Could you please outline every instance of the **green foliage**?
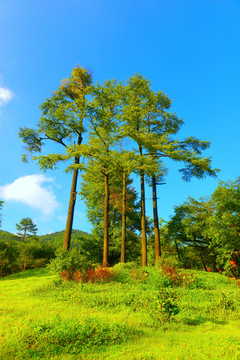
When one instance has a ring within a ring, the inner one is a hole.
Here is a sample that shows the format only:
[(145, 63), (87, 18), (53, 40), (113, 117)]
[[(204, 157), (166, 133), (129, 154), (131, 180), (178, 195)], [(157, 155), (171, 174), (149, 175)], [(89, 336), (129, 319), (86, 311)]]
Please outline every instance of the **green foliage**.
[[(211, 158), (202, 156), (202, 152), (210, 146), (210, 142), (200, 140), (192, 136), (181, 141), (174, 138), (184, 122), (170, 111), (172, 101), (162, 91), (154, 92), (151, 88), (151, 82), (137, 73), (123, 84), (113, 80), (106, 81), (102, 84), (97, 83), (93, 86), (91, 74), (85, 69), (81, 67), (74, 67), (71, 76), (63, 81), (59, 88), (41, 105), (41, 118), (35, 129), (21, 128), (19, 132), (19, 136), (26, 146), (27, 153), (24, 159), (29, 155), (41, 153), (47, 140), (63, 146), (64, 153), (43, 154), (33, 157), (42, 170), (55, 169), (60, 162), (68, 162), (65, 171), (73, 171), (75, 188), (78, 171), (86, 171), (83, 177), (84, 186), (81, 193), (87, 203), (90, 221), (93, 225), (97, 243), (104, 237), (104, 263), (108, 265), (108, 244), (111, 265), (116, 263), (119, 255), (120, 241), (125, 245), (125, 231), (126, 237), (127, 260), (133, 260), (132, 252), (136, 252), (136, 257), (139, 257), (139, 246), (136, 245), (139, 240), (138, 231), (142, 223), (143, 252), (144, 264), (147, 262), (146, 233), (149, 224), (145, 225), (145, 214), (144, 175), (160, 180), (165, 176), (168, 169), (162, 162), (162, 158), (169, 158), (180, 163), (184, 163), (184, 167), (180, 170), (183, 180), (188, 181), (193, 177), (202, 178), (206, 176), (216, 176), (217, 170), (211, 168)], [(136, 193), (131, 186), (130, 176), (132, 171), (141, 176), (142, 187), (141, 194), (141, 222), (140, 219), (140, 207), (136, 200)], [(64, 248), (69, 248), (72, 222), (75, 203), (75, 197), (70, 203)], [(125, 215), (125, 189), (123, 178), (128, 178), (127, 195), (127, 212)], [(123, 225), (122, 240), (120, 238), (121, 222), (128, 225), (127, 231)], [(86, 143), (82, 144), (83, 132), (87, 132)]]
[(8, 233), (8, 237), (4, 237), (0, 238), (0, 276), (3, 276), (25, 270), (34, 268), (45, 267), (50, 260), (55, 257), (55, 249), (51, 244), (47, 243), (41, 243), (35, 238), (29, 238), (27, 243), (20, 242), (19, 239)]
[[(178, 118), (175, 113), (169, 113), (172, 101), (161, 91), (156, 93), (151, 90), (151, 85), (150, 81), (140, 75), (137, 74), (129, 79), (123, 109), (123, 117), (126, 124), (126, 134), (145, 150), (147, 155), (151, 155), (149, 159), (157, 168), (150, 170), (149, 175), (157, 174), (163, 177), (167, 170), (162, 163), (161, 157), (168, 157), (175, 161), (184, 162), (184, 168), (180, 169), (183, 180), (188, 181), (193, 177), (202, 178), (207, 175), (215, 177), (218, 170), (211, 169), (211, 159), (200, 156), (204, 150), (210, 146), (209, 141), (202, 141), (192, 136), (181, 141), (174, 140), (172, 136), (177, 134), (183, 124), (183, 120)], [(144, 172), (148, 172), (146, 168), (142, 162)], [(142, 161), (145, 161), (146, 155)]]
[(49, 244), (43, 244), (39, 243), (39, 241), (35, 239), (30, 240), (27, 244), (19, 244), (19, 254), (15, 261), (15, 262), (20, 270), (24, 271), (24, 270), (33, 268), (44, 267), (48, 264), (51, 259), (55, 257), (54, 251), (55, 249)]
[(61, 248), (56, 249), (55, 257), (50, 263), (48, 266), (54, 273), (59, 274), (67, 270), (71, 271), (80, 270), (87, 268), (91, 266), (91, 264), (82, 253), (80, 249), (75, 247), (67, 251)]
[(197, 200), (190, 198), (180, 206), (175, 207), (175, 213), (168, 225), (168, 233), (169, 237), (176, 247), (180, 258), (184, 266), (199, 268), (199, 264), (202, 263), (202, 267), (209, 271), (225, 271), (227, 275), (231, 274), (236, 277), (240, 277), (240, 260), (238, 257), (240, 246), (239, 237), (240, 221), (239, 223), (240, 204), (239, 200), (240, 196), (240, 182), (239, 179), (233, 182), (231, 181), (225, 183), (220, 181), (218, 187), (211, 197), (204, 199)]
[(90, 86), (92, 81), (92, 77), (86, 69), (77, 66), (73, 69), (70, 77), (64, 80), (58, 90), (40, 106), (42, 112), (41, 117), (36, 129), (21, 128), (19, 132), (19, 136), (26, 145), (27, 154), (23, 156), (23, 161), (27, 160), (28, 155), (42, 152), (46, 140), (50, 141), (58, 145), (62, 145), (64, 149), (64, 153), (43, 154), (39, 156), (34, 156), (32, 160), (37, 160), (39, 167), (43, 170), (56, 168), (59, 162), (70, 162), (70, 165), (66, 167), (66, 171), (73, 171), (72, 192), (70, 196), (68, 218), (64, 241), (64, 246), (67, 250), (70, 246), (72, 223), (74, 214), (75, 200), (78, 170), (84, 168), (83, 163), (80, 163), (80, 156), (70, 152), (70, 148), (76, 144), (81, 145), (83, 138), (82, 134), (85, 130), (84, 123), (89, 117), (88, 110), (88, 98)]
[(17, 335), (17, 341), (12, 342), (8, 348), (4, 346), (2, 350), (2, 354), (6, 358), (11, 358), (14, 356), (18, 358), (24, 354), (29, 358), (33, 358), (41, 356), (42, 358), (70, 353), (76, 355), (80, 354), (85, 349), (90, 349), (93, 347), (100, 347), (112, 344), (119, 344), (124, 342), (135, 335), (141, 335), (140, 331), (126, 324), (101, 322), (98, 318), (88, 317), (80, 322), (74, 318), (63, 320), (59, 315), (51, 320), (44, 320), (36, 322), (28, 321), (24, 328), (19, 331)]
[[(71, 146), (78, 137), (84, 132), (83, 121), (86, 117), (86, 111), (87, 101), (85, 97), (89, 92), (89, 87), (91, 84), (91, 76), (86, 69), (79, 67), (75, 67), (72, 71), (71, 76), (63, 81), (58, 90), (53, 93), (51, 97), (47, 99), (40, 107), (42, 112), (42, 115), (36, 129), (20, 128), (19, 136), (26, 145), (26, 149), (29, 154), (41, 152), (46, 139), (62, 145), (65, 147)], [(39, 163), (42, 169), (52, 168), (60, 161), (64, 161), (69, 159), (66, 155), (57, 156), (61, 154), (52, 154), (44, 156), (35, 157), (35, 161), (39, 159)]]
[(176, 294), (177, 293), (166, 288), (160, 288), (158, 292), (155, 295), (155, 296), (145, 302), (145, 306), (148, 313), (152, 318), (155, 326), (158, 326), (171, 319), (180, 312), (179, 305), (178, 307), (179, 296)]
[[(172, 286), (155, 288), (149, 283), (151, 276), (161, 273), (159, 269), (148, 267), (148, 281), (133, 280), (127, 284), (115, 281), (104, 283), (76, 283), (56, 280), (55, 276), (49, 274), (47, 269), (30, 270), (1, 279), (0, 284), (1, 308), (1, 333), (3, 340), (1, 344), (0, 358), (14, 360), (46, 358), (69, 359), (130, 359), (183, 359), (226, 359), (238, 357), (239, 349), (239, 333), (238, 320), (240, 313), (239, 288), (236, 281), (219, 274), (196, 271), (186, 271), (187, 275), (193, 276), (195, 280), (190, 287)], [(113, 267), (124, 268), (130, 272), (136, 267), (132, 263)]]
[(38, 234), (37, 233), (37, 227), (32, 220), (28, 217), (22, 219), (19, 224), (16, 224), (17, 234), (17, 235), (21, 237), (23, 242), (30, 236)]

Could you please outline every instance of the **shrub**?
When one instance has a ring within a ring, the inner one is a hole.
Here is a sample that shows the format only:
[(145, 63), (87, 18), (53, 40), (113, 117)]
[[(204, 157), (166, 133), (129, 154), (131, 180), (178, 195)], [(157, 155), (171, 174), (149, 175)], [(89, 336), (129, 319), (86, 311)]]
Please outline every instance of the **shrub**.
[(143, 269), (134, 269), (130, 270), (130, 272), (132, 280), (137, 281), (143, 282), (143, 283), (147, 281), (149, 277), (149, 274), (147, 270)]
[(148, 313), (151, 317), (153, 321), (154, 325), (160, 325), (160, 324), (170, 320), (181, 311), (179, 309), (178, 303), (180, 296), (177, 296), (176, 292), (175, 291), (164, 288), (160, 288), (158, 292), (150, 299), (148, 299), (145, 303), (145, 307)]
[(99, 267), (86, 269), (79, 270), (81, 269), (73, 270), (67, 269), (61, 272), (60, 275), (62, 279), (67, 280), (72, 280), (76, 282), (83, 282), (81, 283), (90, 282), (94, 282), (92, 283), (101, 282), (105, 282), (110, 281), (114, 279), (115, 275), (113, 271), (107, 267), (101, 267), (103, 266)]
[(92, 266), (91, 264), (81, 252), (79, 248), (78, 250), (76, 247), (68, 250), (61, 249), (63, 248), (58, 248), (55, 253), (56, 257), (52, 260), (48, 266), (52, 271), (58, 274), (60, 274), (64, 272), (69, 272), (69, 276), (72, 277), (72, 275), (75, 271), (84, 269), (85, 268), (89, 268)]
[(135, 270), (141, 268), (134, 262), (129, 262), (127, 263), (119, 263), (113, 266), (113, 270), (115, 274), (115, 281), (122, 283), (131, 283), (133, 279), (132, 280), (131, 274), (131, 270)]
[(48, 259), (44, 258), (38, 258), (34, 260), (33, 259), (32, 267), (33, 269), (38, 268), (42, 268), (46, 266), (48, 262)]
[(163, 259), (160, 266), (161, 271), (163, 275), (167, 277), (167, 278), (170, 282), (172, 286), (172, 287), (179, 286), (184, 287), (188, 286), (193, 282), (194, 282), (196, 277), (189, 273), (183, 272), (179, 269), (178, 269), (176, 264), (174, 265), (173, 261), (165, 260)]

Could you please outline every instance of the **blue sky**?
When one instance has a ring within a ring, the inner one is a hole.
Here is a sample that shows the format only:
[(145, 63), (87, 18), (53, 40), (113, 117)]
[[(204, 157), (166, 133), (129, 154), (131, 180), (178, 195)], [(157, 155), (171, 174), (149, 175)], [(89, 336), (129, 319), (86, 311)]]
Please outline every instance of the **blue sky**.
[[(16, 230), (15, 224), (25, 217), (31, 217), (38, 226), (40, 234), (63, 230), (65, 226), (71, 180), (71, 175), (62, 173), (62, 169), (42, 173), (34, 163), (22, 164), (23, 145), (18, 137), (18, 128), (24, 126), (33, 127), (38, 122), (40, 115), (39, 105), (59, 86), (60, 80), (69, 76), (73, 67), (79, 63), (92, 71), (94, 81), (103, 81), (109, 79), (125, 80), (135, 73), (139, 73), (151, 80), (153, 89), (165, 92), (173, 101), (172, 111), (185, 120), (178, 138), (194, 136), (211, 142), (211, 148), (204, 152), (206, 156), (212, 156), (214, 168), (220, 168), (219, 180), (234, 180), (239, 176), (240, 90), (240, 0), (151, 0), (147, 1), (115, 0), (84, 0), (1, 0), (0, 5), (0, 181), (0, 199), (5, 201), (2, 211), (2, 229), (12, 232)], [(217, 186), (219, 179), (194, 180), (186, 184), (180, 178), (175, 164), (169, 162), (169, 174), (166, 178), (167, 185), (159, 187), (159, 216), (166, 220), (173, 214), (173, 207), (183, 202), (190, 196), (197, 198), (211, 194)], [(74, 228), (90, 232), (90, 226), (86, 217), (86, 208), (83, 201), (77, 198)], [(147, 214), (152, 217), (151, 201), (147, 200)], [(151, 197), (150, 189), (148, 189), (147, 199)]]

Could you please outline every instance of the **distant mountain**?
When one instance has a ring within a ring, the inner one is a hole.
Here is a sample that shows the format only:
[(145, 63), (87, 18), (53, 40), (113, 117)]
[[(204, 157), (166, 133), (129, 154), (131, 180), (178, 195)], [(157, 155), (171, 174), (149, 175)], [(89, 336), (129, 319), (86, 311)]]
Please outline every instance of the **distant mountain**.
[(0, 231), (0, 239), (6, 240), (10, 241), (8, 240), (20, 240), (20, 238), (14, 234), (11, 233), (7, 231), (1, 230)]
[[(63, 231), (51, 233), (49, 234), (38, 236), (38, 237), (42, 243), (49, 242), (56, 244), (63, 244), (64, 234), (64, 229)], [(72, 230), (72, 234), (71, 239), (72, 244), (77, 244), (82, 241), (81, 240), (89, 238), (92, 238), (92, 235), (87, 233), (80, 230)], [(8, 241), (15, 240), (20, 240), (20, 238), (15, 235), (3, 230), (0, 230), (0, 239)]]
[(12, 234), (6, 231), (2, 230), (0, 230), (0, 237), (1, 235), (5, 236), (12, 235)]
[[(45, 235), (37, 236), (40, 238), (44, 239), (50, 237), (53, 239), (53, 238), (61, 236), (64, 237), (65, 230), (61, 230), (63, 231), (59, 231), (52, 233), (50, 233)], [(79, 235), (86, 236), (90, 235), (89, 233), (81, 231), (82, 230), (74, 230), (73, 228), (72, 233), (72, 235)]]

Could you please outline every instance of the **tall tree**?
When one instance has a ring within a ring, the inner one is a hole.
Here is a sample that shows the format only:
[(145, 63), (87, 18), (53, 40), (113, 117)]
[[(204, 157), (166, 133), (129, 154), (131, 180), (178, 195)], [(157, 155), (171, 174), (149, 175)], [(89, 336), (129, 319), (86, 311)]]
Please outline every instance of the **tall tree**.
[[(104, 200), (105, 196), (104, 191), (104, 175), (99, 170), (98, 164), (91, 161), (83, 175), (83, 180), (81, 188), (81, 194), (87, 205), (87, 212), (88, 218), (92, 225), (92, 232), (96, 242), (99, 243), (104, 237)], [(117, 263), (121, 257), (122, 253), (121, 247), (122, 243), (122, 173), (120, 168), (116, 166), (111, 168), (109, 187), (110, 196), (109, 201), (109, 212), (108, 216), (109, 222), (109, 239), (108, 260), (110, 265)], [(126, 219), (125, 258), (129, 261), (136, 260), (140, 254), (139, 242), (140, 220), (140, 206), (136, 192), (132, 185), (132, 181), (127, 176), (126, 183)]]
[(121, 139), (119, 152), (117, 158), (115, 158), (115, 162), (117, 167), (116, 171), (116, 175), (117, 179), (121, 178), (122, 182), (121, 185), (116, 182), (114, 183), (117, 185), (120, 185), (118, 189), (116, 185), (115, 194), (116, 193), (121, 194), (121, 196), (115, 198), (115, 205), (121, 214), (122, 221), (121, 244), (121, 255), (120, 260), (123, 264), (125, 262), (126, 254), (126, 247), (127, 225), (127, 218), (129, 211), (129, 205), (131, 206), (129, 200), (134, 197), (133, 192), (133, 188), (130, 188), (130, 184), (133, 182), (130, 179), (130, 174), (135, 171), (138, 167), (139, 163), (139, 158), (133, 150), (127, 149), (123, 150), (123, 139)]
[(22, 242), (25, 242), (26, 238), (30, 237), (28, 236), (36, 235), (38, 230), (36, 224), (35, 225), (31, 218), (27, 217), (22, 219), (19, 224), (16, 224), (17, 234), (19, 236), (22, 238)]
[(119, 110), (122, 93), (122, 86), (115, 81), (107, 81), (102, 84), (104, 85), (97, 84), (91, 87), (91, 91), (92, 99), (89, 105), (90, 128), (89, 135), (89, 142), (85, 145), (80, 145), (72, 146), (71, 152), (81, 156), (87, 157), (94, 166), (98, 169), (99, 177), (103, 176), (104, 180), (104, 228), (103, 251), (103, 266), (108, 266), (108, 260), (109, 228), (109, 212), (110, 190), (110, 185), (112, 170), (114, 162), (114, 158), (117, 156), (116, 145), (120, 137), (118, 128), (119, 124)]
[(151, 167), (143, 166), (140, 171), (141, 185), (142, 225), (142, 243), (143, 255), (142, 264), (146, 266), (147, 253), (145, 227), (145, 201), (144, 174), (148, 171), (151, 175), (153, 194), (153, 207), (154, 219), (155, 241), (155, 251), (156, 263), (160, 254), (160, 247), (159, 230), (157, 208), (157, 179), (162, 178), (166, 170), (162, 163), (162, 159), (169, 158), (175, 161), (184, 162), (184, 168), (180, 169), (183, 180), (189, 181), (193, 175), (198, 178), (202, 178), (207, 175), (216, 176), (216, 170), (211, 169), (211, 158), (201, 157), (201, 152), (210, 146), (209, 141), (201, 141), (193, 137), (188, 138), (182, 141), (176, 140), (172, 137), (178, 132), (184, 121), (178, 118), (174, 113), (170, 113), (171, 100), (164, 94), (160, 91), (156, 93), (150, 88), (150, 82), (146, 79), (139, 75), (136, 75), (129, 80), (129, 86), (124, 113), (126, 124), (126, 130), (130, 138), (137, 142), (139, 149), (139, 153), (142, 158), (142, 165), (144, 164), (143, 159), (150, 157), (152, 166), (154, 163), (157, 168), (153, 173)]
[(147, 147), (148, 140), (147, 133), (147, 122), (149, 106), (149, 96), (151, 95), (150, 86), (150, 82), (139, 75), (136, 75), (129, 79), (125, 95), (125, 103), (123, 107), (124, 133), (125, 137), (127, 137), (137, 144), (138, 148), (139, 162), (138, 169), (140, 177), (141, 199), (141, 230), (142, 252), (142, 266), (147, 266), (147, 247), (146, 224), (145, 195), (145, 174), (153, 174), (160, 170), (156, 166), (157, 164), (154, 159), (150, 159), (146, 157), (144, 151)]
[[(20, 128), (19, 136), (26, 145), (28, 153), (33, 154), (42, 151), (45, 140), (49, 140), (64, 147), (65, 151), (63, 154), (59, 153), (55, 153), (42, 156), (33, 157), (33, 159), (38, 161), (38, 164), (43, 170), (56, 168), (56, 164), (60, 161), (72, 160), (72, 164), (68, 166), (67, 171), (73, 171), (72, 183), (70, 195), (68, 214), (64, 239), (64, 249), (70, 248), (72, 226), (74, 214), (74, 210), (76, 198), (76, 188), (79, 168), (81, 168), (80, 157), (77, 153), (71, 157), (67, 151), (71, 145), (76, 144), (81, 145), (83, 138), (83, 133), (86, 127), (88, 114), (88, 101), (87, 97), (92, 80), (91, 74), (85, 69), (81, 67), (75, 67), (72, 71), (71, 75), (68, 79), (63, 80), (58, 90), (54, 92), (52, 96), (42, 103), (41, 107), (42, 115), (36, 129), (28, 128)], [(24, 155), (22, 160), (27, 161), (28, 156)]]

